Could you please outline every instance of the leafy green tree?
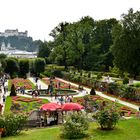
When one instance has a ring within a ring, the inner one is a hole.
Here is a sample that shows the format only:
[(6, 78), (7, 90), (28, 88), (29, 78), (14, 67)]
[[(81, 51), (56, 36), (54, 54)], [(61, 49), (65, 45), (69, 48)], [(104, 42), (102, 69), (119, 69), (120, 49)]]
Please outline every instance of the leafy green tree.
[(38, 56), (38, 57), (47, 58), (49, 55), (51, 50), (50, 49), (48, 45), (48, 42), (42, 42), (39, 47)]
[(57, 63), (62, 64), (66, 67), (64, 68), (67, 69), (68, 51), (68, 44), (66, 40), (67, 36), (67, 28), (69, 25), (69, 23), (65, 22), (64, 24), (63, 22), (61, 23), (56, 27), (52, 30), (53, 31), (49, 34), (54, 38), (55, 42), (54, 44), (55, 46), (51, 54), (50, 59), (54, 60), (54, 62), (59, 62)]
[(41, 58), (36, 58), (34, 61), (34, 69), (36, 76), (40, 76), (38, 75), (42, 72), (44, 72), (46, 63), (45, 64), (45, 59)]
[(0, 60), (3, 59), (7, 58), (7, 55), (2, 53), (1, 55), (0, 53)]
[(139, 52), (140, 48), (140, 25), (139, 27), (140, 19), (140, 12), (138, 11), (134, 12), (131, 8), (128, 12), (128, 14), (123, 14), (122, 17), (121, 24), (114, 28), (113, 33), (114, 38), (113, 43), (113, 45), (111, 49), (112, 52), (114, 57), (114, 62), (117, 67), (121, 70), (125, 72), (127, 72), (134, 76), (135, 79), (138, 74), (139, 74), (140, 70), (140, 56)]
[(6, 60), (5, 58), (6, 62), (5, 72), (10, 74), (10, 77), (11, 75), (12, 77), (15, 72), (17, 74), (19, 70), (19, 65), (17, 59), (13, 58), (7, 58)]
[(19, 62), (20, 72), (19, 72), (21, 76), (26, 77), (26, 75), (29, 71), (29, 60), (27, 59), (20, 59)]

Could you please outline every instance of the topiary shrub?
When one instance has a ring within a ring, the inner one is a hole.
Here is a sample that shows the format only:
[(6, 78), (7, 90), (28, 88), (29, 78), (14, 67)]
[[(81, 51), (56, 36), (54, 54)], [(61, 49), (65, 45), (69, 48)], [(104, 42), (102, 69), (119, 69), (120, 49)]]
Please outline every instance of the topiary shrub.
[(101, 107), (103, 108), (98, 112), (97, 113), (94, 117), (97, 121), (97, 123), (101, 126), (99, 127), (103, 130), (110, 130), (114, 129), (114, 128), (116, 125), (119, 119), (119, 114), (115, 108), (115, 106), (110, 107), (105, 105)]
[(128, 77), (124, 77), (123, 82), (123, 84), (128, 84), (129, 82), (129, 78)]
[(17, 95), (16, 90), (14, 84), (12, 84), (11, 89), (10, 96), (16, 96)]
[(90, 95), (96, 95), (95, 89), (92, 87), (90, 93)]
[(87, 136), (86, 130), (88, 130), (89, 125), (87, 120), (86, 119), (83, 114), (75, 113), (73, 114), (67, 118), (66, 123), (63, 124), (62, 131), (62, 135), (61, 135), (63, 138), (74, 139), (82, 138)]

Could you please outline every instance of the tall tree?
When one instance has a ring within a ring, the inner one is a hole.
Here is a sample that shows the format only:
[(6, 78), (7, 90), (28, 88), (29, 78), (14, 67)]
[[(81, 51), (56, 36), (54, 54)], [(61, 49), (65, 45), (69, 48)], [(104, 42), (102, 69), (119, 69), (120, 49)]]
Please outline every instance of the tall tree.
[(26, 75), (29, 71), (29, 60), (27, 59), (20, 59), (19, 62), (20, 72), (19, 72), (21, 76), (25, 77), (26, 79)]
[(117, 27), (114, 30), (113, 34), (117, 35), (116, 36), (114, 39), (114, 42), (111, 50), (114, 56), (114, 62), (115, 64), (120, 70), (128, 72), (133, 75), (134, 75), (134, 78), (139, 74), (140, 70), (140, 33), (140, 12), (138, 11), (134, 12), (131, 8), (128, 12), (128, 14), (123, 14), (122, 17), (121, 24)]
[(17, 74), (19, 70), (19, 65), (17, 59), (11, 58), (6, 58), (6, 63), (5, 72), (10, 74), (10, 76), (14, 76), (12, 75), (16, 73)]
[(48, 42), (44, 41), (46, 42), (41, 42), (40, 47), (39, 45), (38, 57), (47, 58), (49, 55), (51, 50), (50, 49), (48, 45)]
[(68, 48), (66, 40), (67, 36), (67, 28), (69, 25), (70, 24), (66, 22), (62, 23), (64, 22), (60, 23), (57, 27), (55, 27), (50, 34), (54, 39), (55, 41), (55, 46), (59, 48), (54, 49), (56, 48), (53, 49), (53, 53), (52, 53), (50, 58), (58, 58), (54, 60), (56, 60), (60, 62), (62, 62), (65, 67), (66, 70), (67, 68), (68, 63), (67, 65), (68, 56), (67, 52), (68, 52), (67, 50)]
[(42, 72), (44, 72), (45, 68), (45, 63), (46, 65), (45, 60), (46, 59), (40, 58), (36, 58), (34, 61), (34, 71), (37, 77), (38, 76), (40, 76), (38, 75)]

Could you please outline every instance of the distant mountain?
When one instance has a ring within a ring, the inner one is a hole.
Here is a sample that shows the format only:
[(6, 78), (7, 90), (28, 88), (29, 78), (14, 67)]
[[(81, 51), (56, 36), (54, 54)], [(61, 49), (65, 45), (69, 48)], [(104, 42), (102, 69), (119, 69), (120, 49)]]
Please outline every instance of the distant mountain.
[(38, 48), (41, 42), (41, 40), (37, 40), (33, 41), (32, 37), (20, 36), (10, 36), (6, 37), (4, 36), (0, 36), (0, 45), (1, 47), (2, 43), (5, 43), (7, 45), (9, 42), (11, 46), (11, 47), (16, 48), (14, 49), (25, 50), (30, 52), (34, 51), (38, 51)]

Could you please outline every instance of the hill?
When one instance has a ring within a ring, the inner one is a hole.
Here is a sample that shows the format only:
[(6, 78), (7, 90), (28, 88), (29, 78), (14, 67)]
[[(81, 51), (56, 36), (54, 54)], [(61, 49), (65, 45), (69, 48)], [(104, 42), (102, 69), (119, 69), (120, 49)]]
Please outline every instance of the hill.
[(16, 49), (30, 51), (28, 52), (37, 51), (39, 46), (41, 42), (42, 41), (38, 40), (33, 41), (32, 37), (20, 36), (10, 36), (6, 37), (4, 36), (0, 36), (0, 46), (2, 43), (6, 43), (5, 44), (6, 47), (9, 42), (11, 46), (11, 47)]

